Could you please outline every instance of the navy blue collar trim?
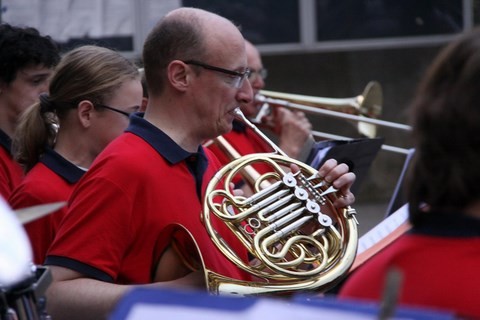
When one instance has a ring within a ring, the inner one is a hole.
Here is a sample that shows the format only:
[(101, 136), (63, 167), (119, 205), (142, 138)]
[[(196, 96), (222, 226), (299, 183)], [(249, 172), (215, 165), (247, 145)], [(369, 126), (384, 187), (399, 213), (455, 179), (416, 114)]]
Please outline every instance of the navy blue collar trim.
[(426, 213), (419, 224), (413, 227), (410, 233), (415, 234), (422, 234), (435, 236), (454, 237), (480, 237), (480, 219), (476, 219), (472, 217), (466, 216), (460, 212), (449, 213), (436, 211), (432, 212)]
[(59, 154), (53, 150), (48, 147), (45, 152), (40, 161), (50, 169), (69, 183), (72, 184), (76, 183), (83, 175), (86, 172), (64, 158)]
[(246, 124), (236, 119), (234, 119), (232, 123), (232, 130), (238, 132), (245, 132), (246, 130)]
[(171, 164), (177, 164), (185, 160), (190, 171), (195, 178), (197, 187), (197, 193), (200, 197), (200, 193), (203, 176), (208, 166), (208, 161), (202, 146), (199, 146), (197, 153), (190, 153), (182, 148), (166, 134), (158, 128), (143, 118), (143, 113), (136, 113), (130, 117), (130, 123), (126, 131), (134, 134), (140, 137), (144, 140)]
[(132, 115), (129, 127), (125, 131), (130, 132), (140, 137), (152, 146), (155, 150), (172, 164), (176, 164), (194, 155), (199, 154), (205, 156), (203, 148), (200, 145), (197, 153), (190, 153), (182, 148), (161, 130), (153, 125), (143, 118), (143, 114), (137, 113)]
[(0, 145), (7, 150), (10, 155), (11, 153), (11, 147), (12, 141), (10, 137), (2, 130), (0, 130)]

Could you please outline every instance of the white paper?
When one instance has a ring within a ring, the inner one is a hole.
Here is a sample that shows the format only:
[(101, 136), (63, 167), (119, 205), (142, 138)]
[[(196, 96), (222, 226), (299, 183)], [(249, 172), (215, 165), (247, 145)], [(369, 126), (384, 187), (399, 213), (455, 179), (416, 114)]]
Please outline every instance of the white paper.
[(14, 213), (1, 196), (0, 197), (0, 281), (0, 285), (5, 286), (9, 286), (27, 278), (31, 273), (31, 269), (33, 256), (32, 251), (28, 237), (21, 223), (19, 222)]

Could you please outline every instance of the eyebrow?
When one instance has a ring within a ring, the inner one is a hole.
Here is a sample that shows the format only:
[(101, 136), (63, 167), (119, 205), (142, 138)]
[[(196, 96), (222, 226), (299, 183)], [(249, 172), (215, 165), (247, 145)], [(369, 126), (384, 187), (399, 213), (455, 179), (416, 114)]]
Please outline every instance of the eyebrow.
[(33, 78), (40, 77), (40, 78), (45, 77), (45, 78), (50, 76), (51, 73), (49, 72), (35, 72), (29, 73), (24, 71), (20, 71), (25, 77), (29, 78)]

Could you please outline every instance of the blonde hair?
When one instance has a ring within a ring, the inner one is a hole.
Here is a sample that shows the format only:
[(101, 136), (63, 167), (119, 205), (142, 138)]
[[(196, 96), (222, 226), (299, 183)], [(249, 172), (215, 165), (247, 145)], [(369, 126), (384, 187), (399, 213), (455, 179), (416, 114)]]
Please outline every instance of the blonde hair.
[(34, 104), (23, 113), (15, 132), (12, 145), (12, 151), (15, 158), (27, 172), (37, 163), (47, 147), (53, 147), (56, 134), (56, 130), (69, 111), (76, 108), (79, 102), (83, 100), (88, 100), (95, 104), (102, 104), (112, 96), (117, 88), (127, 81), (134, 79), (139, 79), (139, 73), (136, 65), (117, 52), (106, 48), (89, 45), (79, 47), (69, 52), (63, 57), (56, 68), (49, 85), (49, 95), (42, 94), (39, 102)]

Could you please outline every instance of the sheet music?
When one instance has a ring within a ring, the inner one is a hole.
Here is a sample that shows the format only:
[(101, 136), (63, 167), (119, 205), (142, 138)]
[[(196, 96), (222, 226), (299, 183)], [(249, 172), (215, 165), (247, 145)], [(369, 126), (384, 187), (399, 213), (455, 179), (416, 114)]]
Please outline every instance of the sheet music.
[(325, 308), (298, 304), (294, 305), (280, 301), (265, 299), (260, 299), (249, 308), (242, 310), (222, 310), (217, 308), (199, 307), (195, 307), (186, 305), (156, 304), (139, 303), (131, 308), (131, 312), (127, 315), (126, 320), (136, 320), (161, 318), (168, 319), (178, 319), (217, 320), (229, 319), (233, 320), (256, 319), (267, 319), (272, 317), (272, 312), (275, 312), (275, 318), (280, 320), (295, 319), (295, 318), (312, 320), (321, 318), (328, 319), (372, 320), (372, 315), (359, 313), (354, 310), (343, 309)]
[[(124, 295), (108, 319), (113, 320), (173, 319), (217, 320), (230, 319), (238, 320), (257, 319), (271, 319), (273, 315), (276, 320), (289, 320), (296, 319), (309, 320), (326, 319), (363, 320), (378, 319), (379, 305), (375, 303), (350, 300), (339, 300), (333, 297), (321, 297), (317, 294), (305, 294), (295, 295), (290, 299), (274, 299), (266, 297), (243, 297), (224, 295), (215, 295), (209, 294), (205, 291), (182, 291), (163, 288), (135, 288)], [(398, 305), (394, 314), (387, 319), (392, 320), (408, 319), (425, 320), (454, 320), (453, 314), (443, 313), (435, 310), (416, 308), (404, 308)]]
[(408, 220), (408, 204), (405, 204), (399, 209), (395, 212), (386, 218), (361, 237), (360, 237), (358, 245), (357, 256), (377, 243), (383, 239), (390, 234), (401, 225)]
[(318, 151), (310, 165), (314, 168), (319, 168), (320, 166), (321, 161), (325, 158), (325, 156), (327, 153), (331, 148), (331, 146), (328, 146)]

